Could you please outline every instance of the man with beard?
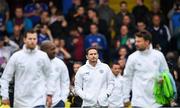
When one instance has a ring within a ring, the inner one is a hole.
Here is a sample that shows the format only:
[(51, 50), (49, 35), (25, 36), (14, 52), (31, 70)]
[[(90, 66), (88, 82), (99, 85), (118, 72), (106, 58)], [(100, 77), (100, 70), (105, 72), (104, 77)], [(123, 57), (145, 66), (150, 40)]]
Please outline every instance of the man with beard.
[(65, 106), (65, 102), (68, 96), (69, 92), (69, 88), (70, 84), (68, 71), (67, 67), (63, 61), (56, 57), (55, 58), (56, 54), (56, 50), (55, 52), (56, 47), (54, 43), (50, 41), (46, 41), (41, 44), (41, 50), (47, 53), (48, 56), (51, 61), (51, 64), (53, 72), (56, 77), (56, 80), (55, 84), (57, 86), (53, 89), (55, 89), (55, 92), (52, 99), (52, 104), (53, 108), (64, 108)]
[(143, 31), (135, 34), (135, 43), (137, 51), (130, 55), (127, 61), (124, 72), (124, 84), (123, 88), (124, 98), (124, 105), (127, 106), (130, 104), (129, 98), (131, 89), (132, 89), (132, 98), (131, 103), (133, 107), (150, 107), (154, 108), (163, 106), (157, 103), (153, 94), (153, 89), (155, 81), (159, 76), (161, 72), (166, 71), (166, 70), (169, 71), (169, 69), (164, 56), (163, 55), (160, 51), (153, 49), (152, 48), (151, 42), (152, 38), (151, 34), (147, 31)]
[(107, 108), (108, 104), (108, 98), (110, 95), (114, 86), (114, 79), (111, 70), (107, 64), (101, 62), (98, 58), (98, 51), (96, 48), (92, 47), (91, 47), (86, 50), (86, 55), (87, 61), (85, 65), (81, 66), (75, 76), (75, 90), (76, 94), (80, 96), (83, 100), (82, 108), (100, 107)]
[(54, 82), (56, 77), (52, 74), (51, 66), (50, 61), (46, 53), (42, 52), (43, 51), (38, 50), (37, 43), (37, 33), (33, 31), (29, 31), (25, 34), (24, 39), (24, 43), (25, 43), (22, 50), (18, 51), (12, 55), (7, 64), (4, 71), (0, 81), (1, 87), (1, 91), (0, 95), (2, 96), (2, 104), (6, 105), (10, 105), (8, 92), (9, 83), (12, 79), (14, 75), (15, 80), (14, 99), (14, 108), (45, 108), (45, 104), (46, 105), (51, 108), (52, 100), (52, 96), (54, 92)]

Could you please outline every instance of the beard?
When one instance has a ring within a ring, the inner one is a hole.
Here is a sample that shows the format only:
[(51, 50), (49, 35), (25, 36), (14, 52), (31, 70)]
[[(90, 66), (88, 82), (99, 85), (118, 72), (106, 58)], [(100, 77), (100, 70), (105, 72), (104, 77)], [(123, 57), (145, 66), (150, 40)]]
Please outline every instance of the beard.
[(36, 45), (26, 45), (27, 48), (31, 50), (34, 50), (36, 47)]
[(141, 51), (145, 51), (147, 49), (145, 48), (140, 48), (136, 47), (136, 50)]

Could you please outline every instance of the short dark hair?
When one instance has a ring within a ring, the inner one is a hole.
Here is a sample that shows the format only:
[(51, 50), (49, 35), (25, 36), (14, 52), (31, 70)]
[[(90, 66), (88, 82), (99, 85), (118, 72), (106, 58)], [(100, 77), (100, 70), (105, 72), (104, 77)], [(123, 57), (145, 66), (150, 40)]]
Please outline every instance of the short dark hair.
[(120, 5), (125, 4), (127, 5), (127, 2), (126, 1), (122, 1), (121, 0)]
[(88, 11), (92, 11), (93, 12), (98, 16), (99, 16), (99, 14), (97, 10), (93, 8), (88, 8)]
[(73, 65), (76, 64), (82, 65), (82, 62), (80, 61), (74, 61)]
[(140, 37), (147, 41), (148, 40), (151, 44), (152, 40), (152, 36), (151, 33), (146, 30), (138, 32), (134, 35), (137, 37)]
[(142, 20), (137, 20), (136, 22), (136, 26), (138, 23), (145, 23), (143, 24), (147, 25), (145, 20), (141, 19)]
[(40, 46), (40, 49), (45, 52), (46, 52), (48, 48), (53, 42), (52, 42), (48, 40), (44, 41), (43, 41)]
[(95, 47), (90, 47), (86, 49), (86, 55), (88, 55), (89, 50), (93, 49), (97, 51), (98, 53), (98, 49)]
[(38, 33), (34, 30), (30, 30), (24, 33), (24, 38), (27, 38), (27, 34), (32, 33), (30, 34)]
[(111, 67), (111, 69), (114, 65), (118, 65), (120, 64), (116, 61), (115, 61), (110, 65)]

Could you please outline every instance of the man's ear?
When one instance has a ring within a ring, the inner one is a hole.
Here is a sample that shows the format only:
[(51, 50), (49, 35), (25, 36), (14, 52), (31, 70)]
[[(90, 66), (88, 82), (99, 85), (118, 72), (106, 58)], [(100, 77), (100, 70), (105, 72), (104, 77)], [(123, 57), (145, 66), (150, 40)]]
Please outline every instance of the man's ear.
[(150, 45), (150, 41), (149, 40), (145, 40), (146, 45)]
[(86, 59), (88, 59), (88, 56), (86, 54)]

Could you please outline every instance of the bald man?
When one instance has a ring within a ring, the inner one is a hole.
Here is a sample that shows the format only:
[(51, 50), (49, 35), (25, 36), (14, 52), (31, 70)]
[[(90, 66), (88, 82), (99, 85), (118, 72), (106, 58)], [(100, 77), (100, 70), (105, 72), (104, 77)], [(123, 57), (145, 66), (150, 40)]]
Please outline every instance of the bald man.
[(40, 45), (42, 51), (46, 52), (48, 56), (51, 61), (52, 69), (54, 73), (57, 77), (56, 76), (55, 86), (56, 84), (55, 92), (53, 96), (52, 103), (53, 108), (60, 108), (58, 107), (63, 108), (65, 106), (64, 102), (65, 102), (68, 96), (69, 92), (69, 88), (70, 84), (68, 72), (67, 66), (64, 63), (64, 62), (56, 57), (54, 56), (56, 56), (56, 52), (55, 51), (56, 47), (54, 43), (50, 41), (46, 41), (42, 43), (41, 46)]

